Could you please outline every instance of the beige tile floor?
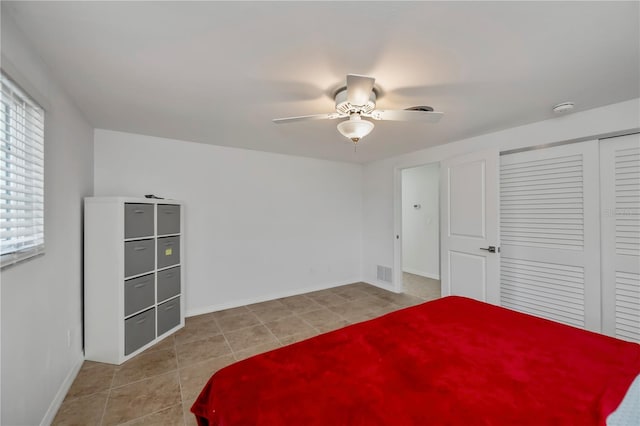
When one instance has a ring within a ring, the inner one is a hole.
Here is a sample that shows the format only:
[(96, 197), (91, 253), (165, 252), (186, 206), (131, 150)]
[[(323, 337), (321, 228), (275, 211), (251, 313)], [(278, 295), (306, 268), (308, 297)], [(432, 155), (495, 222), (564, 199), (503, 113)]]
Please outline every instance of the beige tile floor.
[(441, 297), (441, 284), (439, 280), (432, 279), (417, 275), (403, 272), (403, 287), (404, 293), (417, 297), (426, 301), (436, 299)]
[(354, 323), (373, 318), (400, 308), (417, 304), (426, 300), (427, 292), (415, 277), (405, 278), (405, 289), (415, 294), (395, 294), (364, 283), (358, 283), (187, 318), (183, 329), (120, 366), (85, 361), (52, 424), (61, 425), (196, 425), (195, 418), (188, 410), (210, 376), (219, 369), (236, 361)]

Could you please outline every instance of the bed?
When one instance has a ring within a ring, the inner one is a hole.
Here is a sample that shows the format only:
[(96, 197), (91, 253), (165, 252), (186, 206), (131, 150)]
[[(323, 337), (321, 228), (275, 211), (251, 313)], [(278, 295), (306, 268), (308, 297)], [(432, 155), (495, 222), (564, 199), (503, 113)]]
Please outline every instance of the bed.
[(201, 426), (284, 425), (562, 425), (604, 425), (608, 415), (617, 408), (634, 379), (640, 372), (640, 345), (575, 328), (462, 297), (451, 296), (398, 311), (243, 360), (219, 371), (212, 376), (191, 408)]

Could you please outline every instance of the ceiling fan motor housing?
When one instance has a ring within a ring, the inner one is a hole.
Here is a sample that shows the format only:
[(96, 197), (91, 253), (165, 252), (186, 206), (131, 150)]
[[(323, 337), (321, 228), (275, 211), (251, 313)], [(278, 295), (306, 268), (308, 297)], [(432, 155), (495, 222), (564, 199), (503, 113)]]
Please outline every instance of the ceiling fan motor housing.
[(367, 135), (373, 130), (374, 124), (369, 120), (365, 120), (361, 118), (367, 118), (375, 120), (404, 121), (413, 121), (434, 123), (438, 122), (443, 114), (435, 111), (429, 106), (415, 106), (400, 110), (376, 110), (376, 102), (381, 92), (375, 86), (375, 78), (367, 76), (354, 74), (348, 74), (346, 79), (347, 85), (339, 88), (334, 92), (335, 112), (277, 119), (272, 120), (276, 123), (284, 123), (302, 121), (350, 118), (338, 124), (338, 129), (341, 134), (355, 142)]
[(345, 87), (338, 90), (335, 95), (335, 103), (336, 111), (341, 114), (347, 115), (351, 115), (353, 113), (362, 113), (367, 114), (374, 110), (376, 105), (376, 95), (375, 90), (372, 90), (368, 101), (365, 105), (352, 105), (347, 99), (347, 88)]

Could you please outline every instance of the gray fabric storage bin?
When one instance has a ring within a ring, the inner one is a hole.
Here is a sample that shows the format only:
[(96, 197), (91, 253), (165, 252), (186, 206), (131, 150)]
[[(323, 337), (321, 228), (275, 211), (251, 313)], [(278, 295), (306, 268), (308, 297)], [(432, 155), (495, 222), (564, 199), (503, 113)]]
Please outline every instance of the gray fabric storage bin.
[(161, 204), (157, 204), (157, 235), (177, 234), (180, 233), (180, 205)]
[(157, 317), (158, 319), (157, 334), (159, 336), (180, 324), (180, 297), (178, 297), (159, 305), (158, 306), (158, 313)]
[(127, 277), (151, 271), (155, 268), (154, 255), (154, 239), (145, 239), (143, 240), (129, 241), (124, 243), (125, 245), (125, 277)]
[(145, 308), (152, 306), (154, 303), (154, 292), (155, 278), (153, 273), (125, 281), (124, 286), (124, 295), (125, 317)]
[(179, 294), (181, 289), (181, 271), (180, 266), (168, 269), (157, 272), (157, 303)]
[(155, 307), (125, 320), (125, 355), (129, 354), (155, 339)]
[(153, 236), (155, 231), (154, 228), (154, 204), (126, 203), (124, 205), (125, 213), (124, 211), (125, 232), (124, 239)]
[(174, 236), (172, 237), (161, 237), (157, 239), (157, 267), (158, 269), (174, 265), (180, 263), (180, 236)]

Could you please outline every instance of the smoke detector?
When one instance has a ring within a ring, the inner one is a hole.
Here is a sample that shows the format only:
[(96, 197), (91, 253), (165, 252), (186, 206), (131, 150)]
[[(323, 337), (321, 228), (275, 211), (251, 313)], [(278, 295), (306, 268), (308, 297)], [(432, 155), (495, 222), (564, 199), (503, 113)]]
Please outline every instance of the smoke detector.
[(552, 109), (554, 113), (559, 113), (557, 114), (569, 112), (574, 109), (575, 104), (572, 102), (564, 102), (554, 106)]

